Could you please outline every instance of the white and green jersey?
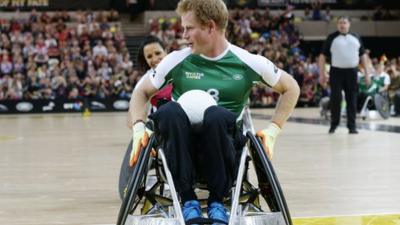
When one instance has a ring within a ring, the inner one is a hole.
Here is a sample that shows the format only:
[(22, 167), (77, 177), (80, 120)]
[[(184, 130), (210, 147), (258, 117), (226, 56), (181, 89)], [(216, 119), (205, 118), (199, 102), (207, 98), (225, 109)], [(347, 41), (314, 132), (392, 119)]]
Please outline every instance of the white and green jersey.
[(184, 93), (190, 90), (197, 89), (206, 91), (215, 98), (219, 106), (224, 107), (233, 112), (238, 116), (248, 101), (252, 86), (259, 83), (263, 83), (273, 87), (280, 78), (281, 72), (274, 64), (263, 56), (252, 54), (245, 50), (229, 43), (228, 48), (220, 55), (214, 58), (210, 58), (202, 55), (192, 54), (190, 48), (186, 48), (181, 50), (172, 52), (163, 59), (157, 67), (150, 79), (155, 88), (159, 89), (168, 83), (173, 83), (173, 89), (172, 97), (176, 100)]

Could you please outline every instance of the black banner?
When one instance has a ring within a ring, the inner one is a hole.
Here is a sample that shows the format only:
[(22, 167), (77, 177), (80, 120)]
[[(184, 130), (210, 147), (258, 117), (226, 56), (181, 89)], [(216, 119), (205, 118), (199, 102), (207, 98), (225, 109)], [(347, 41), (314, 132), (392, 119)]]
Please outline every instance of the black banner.
[(89, 9), (95, 10), (106, 9), (110, 9), (111, 0), (0, 0), (0, 10), (9, 10), (11, 11), (16, 9), (25, 10), (30, 10), (34, 8), (36, 9), (51, 10), (76, 10), (80, 9), (84, 10)]
[(5, 9), (22, 8), (22, 9), (27, 8), (36, 8), (45, 7), (45, 8), (49, 7), (49, 0), (0, 0), (0, 7), (1, 9)]
[(179, 1), (180, 0), (155, 0), (151, 2), (154, 4), (150, 4), (149, 8), (151, 9), (160, 10), (175, 10)]
[(123, 111), (127, 111), (129, 107), (129, 99), (110, 98), (106, 99), (99, 99), (92, 98), (88, 99), (77, 99), (73, 100), (67, 99), (43, 100), (18, 100), (20, 101), (8, 100), (0, 101), (0, 114), (27, 113), (54, 113), (77, 112), (82, 112), (87, 109), (93, 112), (104, 112)]

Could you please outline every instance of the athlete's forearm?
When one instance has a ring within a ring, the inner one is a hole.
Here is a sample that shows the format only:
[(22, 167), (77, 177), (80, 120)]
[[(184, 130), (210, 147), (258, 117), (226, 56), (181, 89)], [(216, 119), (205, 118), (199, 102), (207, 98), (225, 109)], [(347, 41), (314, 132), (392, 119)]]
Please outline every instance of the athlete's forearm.
[(148, 107), (147, 105), (152, 95), (157, 92), (157, 89), (156, 89), (151, 85), (149, 79), (148, 81), (147, 79), (140, 83), (140, 86), (136, 87), (132, 94), (132, 96), (129, 104), (128, 123), (128, 127), (132, 127), (133, 123), (134, 123), (139, 120), (141, 120), (145, 121), (147, 117), (148, 113)]
[(147, 103), (149, 100), (146, 95), (142, 92), (137, 92), (139, 91), (135, 90), (132, 95), (129, 106), (128, 123), (128, 127), (132, 127), (133, 123), (136, 121), (141, 120), (145, 121), (147, 117), (148, 113), (148, 107), (146, 107)]
[(278, 101), (275, 113), (272, 118), (272, 122), (276, 123), (278, 126), (282, 128), (284, 124), (287, 120), (293, 111), (296, 105), (298, 97), (298, 92), (294, 90), (289, 90), (280, 96), (279, 101)]
[[(297, 103), (298, 98), (300, 93), (300, 89), (296, 81), (291, 77), (286, 77), (284, 82), (285, 86), (284, 90), (282, 90), (281, 95), (277, 104), (275, 112), (272, 118), (272, 122), (276, 123), (281, 129), (293, 111)], [(286, 75), (289, 76), (291, 75)]]

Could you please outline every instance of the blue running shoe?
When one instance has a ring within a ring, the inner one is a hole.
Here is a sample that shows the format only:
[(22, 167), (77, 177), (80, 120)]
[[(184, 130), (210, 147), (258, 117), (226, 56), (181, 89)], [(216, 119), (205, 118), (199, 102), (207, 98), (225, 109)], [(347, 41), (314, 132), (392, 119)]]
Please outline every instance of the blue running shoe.
[(182, 209), (182, 213), (185, 221), (196, 218), (201, 218), (202, 216), (201, 208), (200, 205), (199, 201), (195, 200), (190, 200), (192, 201), (186, 201), (183, 206)]
[(227, 211), (222, 203), (218, 202), (212, 202), (208, 207), (208, 217), (211, 219), (217, 220), (225, 223), (215, 223), (212, 225), (221, 224), (228, 224), (229, 217), (228, 216)]

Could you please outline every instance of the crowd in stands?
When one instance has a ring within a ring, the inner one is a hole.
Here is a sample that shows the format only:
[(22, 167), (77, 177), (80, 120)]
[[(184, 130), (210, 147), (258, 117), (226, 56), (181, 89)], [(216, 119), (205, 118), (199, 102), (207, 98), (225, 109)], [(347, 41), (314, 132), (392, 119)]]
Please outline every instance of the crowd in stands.
[[(115, 11), (104, 11), (100, 12), (80, 11), (72, 13), (65, 11), (49, 14), (45, 12), (39, 13), (33, 10), (27, 18), (19, 17), (17, 12), (14, 18), (0, 20), (0, 100), (39, 99), (53, 99), (58, 97), (72, 99), (87, 97), (103, 98), (110, 97), (129, 98), (134, 87), (142, 75), (133, 67), (119, 23), (119, 14)], [(315, 57), (303, 53), (299, 47), (300, 41), (300, 36), (295, 24), (293, 7), (289, 6), (285, 10), (277, 13), (269, 10), (235, 9), (231, 11), (227, 32), (229, 41), (253, 53), (265, 56), (279, 67), (292, 74), (301, 87), (301, 94), (299, 103), (303, 105), (317, 105), (321, 97), (328, 95), (329, 90), (323, 90), (318, 83), (319, 71)], [(168, 52), (179, 49), (186, 45), (182, 37), (182, 29), (178, 18), (159, 18), (149, 21), (150, 34), (158, 36), (165, 44)], [(252, 106), (272, 106), (276, 104), (278, 97), (269, 87), (260, 86), (253, 88), (250, 98)], [(400, 58), (386, 60), (384, 69), (391, 77), (400, 77)], [(371, 60), (374, 67), (380, 63), (376, 57)], [(315, 15), (315, 9), (322, 6), (313, 4), (313, 18)], [(327, 14), (320, 14), (327, 20)]]
[[(321, 1), (317, 0), (309, 4), (311, 5), (304, 8), (304, 16), (296, 19), (300, 19), (299, 20), (330, 21), (336, 18), (332, 14), (331, 9), (329, 5), (324, 6)], [(365, 21), (383, 21), (398, 20), (400, 19), (400, 15), (398, 10), (391, 11), (391, 10), (380, 5), (375, 7), (373, 14), (367, 14), (359, 16), (357, 19)]]
[(13, 18), (0, 20), (0, 100), (41, 99), (67, 98), (72, 99), (86, 97), (98, 97), (103, 98), (111, 96), (128, 97), (139, 77), (137, 71), (133, 68), (119, 23), (119, 16), (117, 11), (102, 11), (98, 12), (84, 11), (69, 12), (65, 11), (50, 13), (32, 10), (29, 16), (24, 16), (17, 12)]
[(391, 12), (389, 8), (385, 8), (381, 6), (377, 6), (372, 16), (373, 17), (364, 17), (361, 19), (365, 20), (369, 20), (371, 19), (375, 21), (382, 21), (399, 20), (400, 18), (400, 16), (398, 12)]
[(304, 17), (301, 19), (308, 20), (319, 20), (330, 21), (332, 18), (330, 7), (328, 6), (325, 7), (325, 11), (323, 13), (323, 7), (321, 2), (319, 1), (314, 1), (310, 6), (312, 7), (305, 7), (304, 12)]

